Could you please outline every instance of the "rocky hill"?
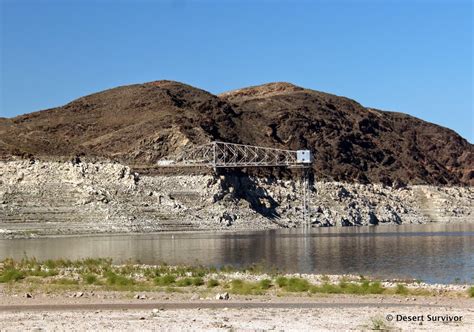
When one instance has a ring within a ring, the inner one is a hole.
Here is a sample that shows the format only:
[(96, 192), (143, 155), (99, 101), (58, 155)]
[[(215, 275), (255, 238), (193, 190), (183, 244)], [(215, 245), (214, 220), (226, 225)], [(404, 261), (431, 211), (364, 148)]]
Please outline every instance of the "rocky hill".
[(15, 157), (47, 159), (69, 159), (77, 156), (90, 160), (103, 159), (121, 162), (130, 166), (153, 166), (157, 160), (192, 144), (202, 144), (216, 139), (239, 143), (294, 149), (309, 148), (315, 156), (314, 173), (320, 179), (349, 182), (399, 184), (474, 185), (474, 146), (453, 131), (404, 114), (366, 108), (350, 99), (303, 88), (286, 83), (274, 83), (232, 91), (217, 96), (196, 88), (174, 81), (157, 81), (148, 83), (119, 87), (80, 98), (64, 106), (24, 115), (10, 119), (0, 118), (0, 158), (6, 160)]

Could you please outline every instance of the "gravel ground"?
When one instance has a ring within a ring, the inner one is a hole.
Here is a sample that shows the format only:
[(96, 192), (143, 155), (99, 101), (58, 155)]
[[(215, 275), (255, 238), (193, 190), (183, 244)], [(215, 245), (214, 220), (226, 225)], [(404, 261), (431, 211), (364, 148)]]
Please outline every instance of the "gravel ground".
[[(393, 308), (372, 308), (362, 306), (358, 308), (289, 309), (267, 309), (263, 308), (241, 309), (196, 309), (158, 310), (70, 311), (48, 312), (40, 311), (0, 313), (0, 327), (1, 331), (37, 330), (144, 330), (209, 330), (222, 331), (234, 329), (240, 330), (371, 330), (378, 326), (382, 327), (406, 330), (443, 331), (451, 330), (472, 331), (474, 327), (474, 309), (438, 308), (434, 309), (405, 307)], [(425, 315), (425, 322), (388, 322), (385, 317), (390, 314), (395, 315)], [(447, 323), (426, 321), (429, 314), (438, 315), (462, 316), (461, 322)]]
[[(409, 297), (384, 295), (364, 296), (341, 295), (314, 297), (291, 296), (282, 298), (271, 296), (231, 296), (230, 300), (224, 301), (190, 299), (191, 294), (167, 294), (163, 293), (151, 294), (144, 300), (131, 299), (112, 292), (107, 299), (102, 292), (95, 297), (72, 298), (66, 295), (52, 296), (46, 294), (36, 295), (29, 299), (22, 296), (3, 295), (0, 299), (0, 331), (41, 330), (47, 331), (66, 330), (173, 330), (212, 330), (217, 331), (240, 330), (248, 331), (261, 330), (369, 330), (377, 328), (387, 328), (397, 330), (449, 331), (472, 331), (474, 327), (474, 299), (438, 296), (432, 297)], [(423, 321), (397, 321), (397, 315), (423, 317)], [(457, 319), (451, 322), (429, 321), (428, 315)], [(392, 315), (392, 322), (386, 318)]]

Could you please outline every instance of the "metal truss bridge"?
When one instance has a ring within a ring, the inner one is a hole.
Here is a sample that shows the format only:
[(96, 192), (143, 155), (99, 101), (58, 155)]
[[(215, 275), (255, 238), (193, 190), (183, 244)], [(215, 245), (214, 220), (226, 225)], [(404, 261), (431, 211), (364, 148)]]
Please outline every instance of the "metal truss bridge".
[(309, 167), (312, 161), (310, 150), (288, 150), (255, 146), (215, 141), (207, 144), (186, 149), (177, 155), (175, 159), (158, 161), (158, 166), (163, 167), (173, 167), (204, 166), (213, 168), (215, 170), (219, 168), (251, 167), (278, 167), (299, 168), (303, 169), (302, 179), (303, 221), (303, 226), (310, 226), (307, 219), (309, 201), (308, 196), (309, 188), (308, 173)]
[(172, 167), (187, 166), (206, 166), (214, 168), (233, 167), (308, 167), (311, 162), (311, 156), (309, 150), (288, 150), (247, 145), (215, 141), (207, 144), (187, 149), (177, 155), (175, 159), (171, 160), (160, 160), (157, 166), (168, 166)]

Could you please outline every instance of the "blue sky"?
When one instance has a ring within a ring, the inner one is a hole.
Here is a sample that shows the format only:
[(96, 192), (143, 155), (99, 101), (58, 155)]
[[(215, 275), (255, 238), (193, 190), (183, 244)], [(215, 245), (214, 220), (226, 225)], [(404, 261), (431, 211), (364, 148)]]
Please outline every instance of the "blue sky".
[(0, 116), (8, 117), (61, 105), (81, 96), (116, 86), (162, 79), (177, 80), (217, 93), (242, 87), (276, 81), (285, 81), (309, 88), (350, 97), (367, 106), (406, 113), (453, 129), (473, 143), (474, 137), (472, 66), (473, 59), (473, 6), (471, 1), (422, 1), (355, 1), (135, 1), (1, 0), (1, 38)]

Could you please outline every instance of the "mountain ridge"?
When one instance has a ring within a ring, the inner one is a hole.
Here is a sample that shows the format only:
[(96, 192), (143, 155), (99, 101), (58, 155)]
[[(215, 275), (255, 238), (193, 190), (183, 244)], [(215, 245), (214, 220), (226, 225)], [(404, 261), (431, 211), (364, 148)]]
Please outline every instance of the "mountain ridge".
[(14, 157), (33, 158), (102, 158), (132, 165), (154, 165), (156, 161), (192, 144), (202, 144), (214, 140), (292, 149), (309, 148), (315, 156), (314, 171), (318, 178), (349, 182), (399, 184), (474, 185), (474, 146), (450, 129), (442, 127), (402, 113), (384, 111), (364, 106), (351, 99), (305, 88), (284, 82), (276, 82), (229, 91), (216, 95), (177, 81), (161, 80), (146, 83), (121, 86), (81, 97), (63, 106), (0, 120), (0, 158), (6, 159)]

